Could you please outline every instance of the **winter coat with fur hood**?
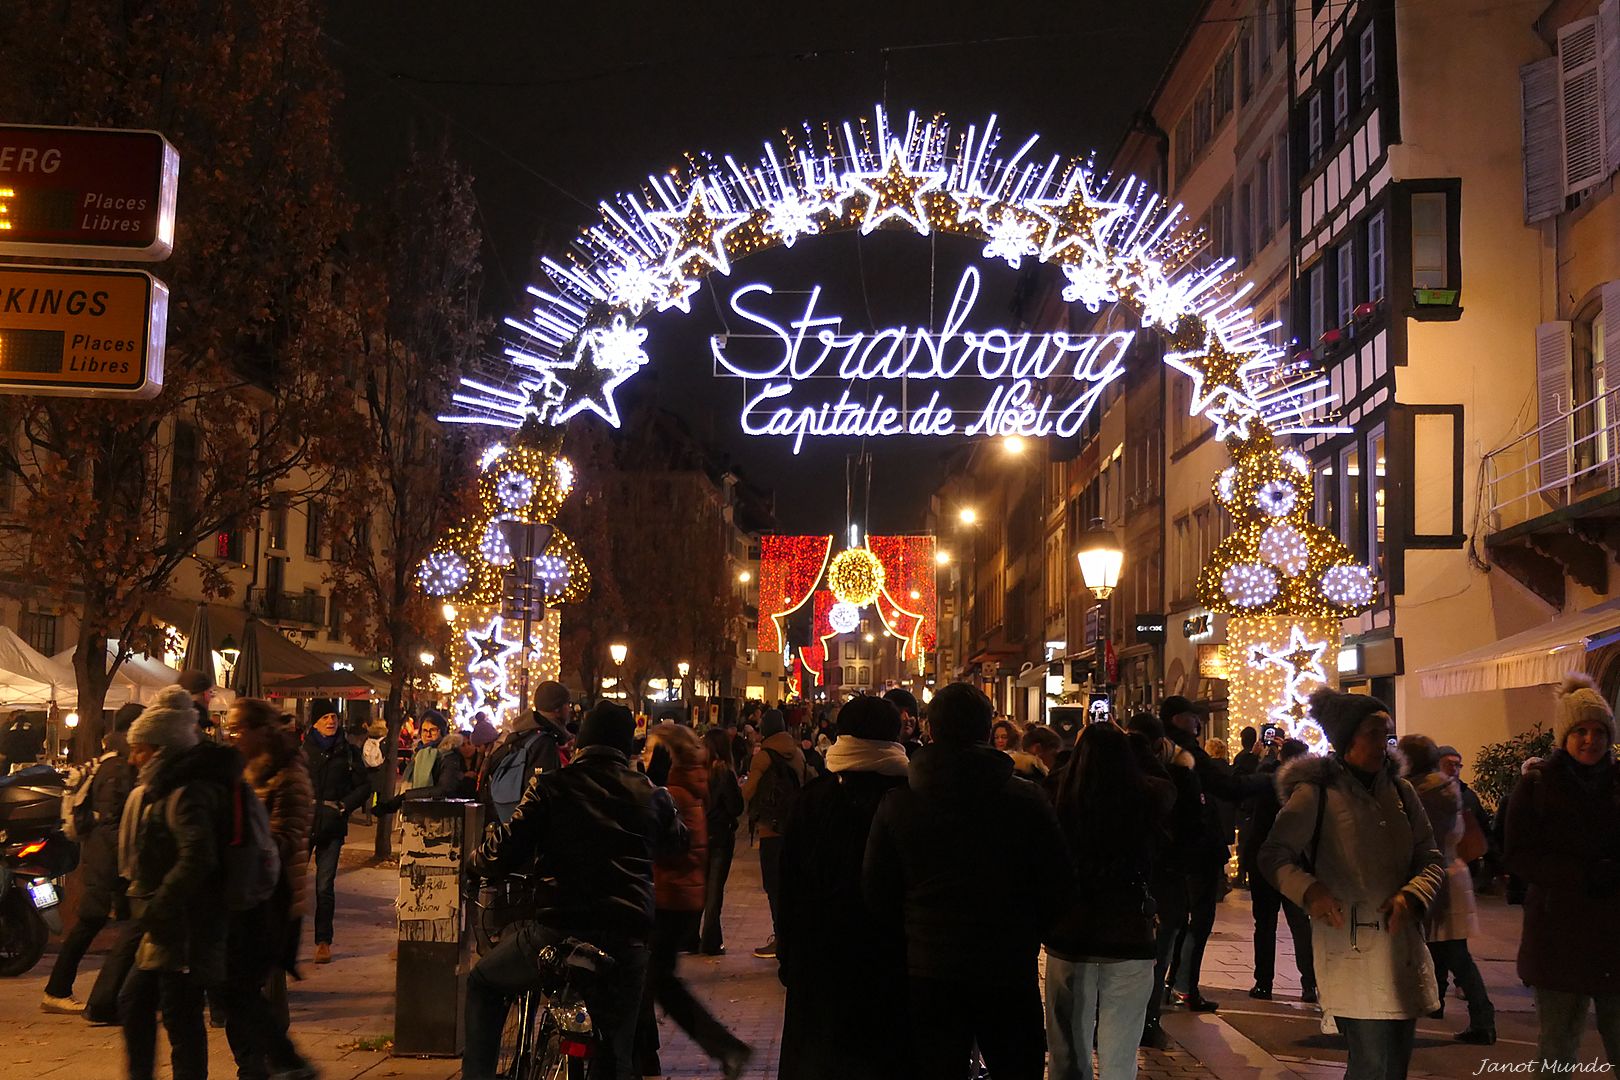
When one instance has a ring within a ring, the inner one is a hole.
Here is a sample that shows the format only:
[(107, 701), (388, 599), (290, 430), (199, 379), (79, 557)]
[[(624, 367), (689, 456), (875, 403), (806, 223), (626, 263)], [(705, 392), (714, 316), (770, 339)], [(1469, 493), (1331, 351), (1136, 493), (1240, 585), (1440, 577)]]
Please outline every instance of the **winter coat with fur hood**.
[[(1444, 883), (1444, 869), (1423, 804), (1410, 784), (1400, 777), (1400, 758), (1392, 752), (1368, 789), (1336, 755), (1300, 757), (1278, 770), (1277, 787), (1283, 805), (1258, 856), (1259, 868), (1288, 899), (1304, 908), (1308, 889), (1320, 881), (1344, 907), (1345, 924), (1337, 929), (1320, 919), (1312, 919), (1312, 937), (1321, 1006), (1326, 1014), (1357, 1019), (1413, 1019), (1439, 1007), (1435, 978), (1421, 921)], [(1393, 935), (1385, 929), (1379, 909), (1397, 893), (1405, 893), (1417, 916)], [(1313, 859), (1313, 870), (1301, 864)]]
[[(698, 912), (704, 908), (707, 864), (707, 827), (706, 810), (709, 776), (703, 748), (694, 735), (689, 740), (671, 735), (661, 742), (671, 754), (672, 761), (665, 787), (673, 801), (688, 837), (688, 845), (684, 853), (660, 856), (654, 863), (654, 890), (656, 907), (660, 910)], [(682, 735), (690, 735), (690, 729), (683, 729)]]
[(308, 854), (315, 815), (313, 784), (305, 759), (296, 746), (280, 747), (247, 763), (245, 775), (266, 809), (271, 834), (280, 856), (285, 892), (278, 890), (276, 896), (287, 904), (283, 917), (296, 918), (304, 914), (310, 861)]

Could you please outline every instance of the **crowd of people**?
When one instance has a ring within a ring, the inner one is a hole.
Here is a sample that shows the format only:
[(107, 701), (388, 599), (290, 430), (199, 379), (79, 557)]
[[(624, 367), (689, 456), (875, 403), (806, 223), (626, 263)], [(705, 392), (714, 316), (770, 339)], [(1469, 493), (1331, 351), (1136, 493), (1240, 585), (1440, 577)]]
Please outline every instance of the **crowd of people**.
[[(412, 798), (477, 798), (490, 825), (469, 866), (478, 875), (539, 874), (552, 884), (469, 973), (463, 1077), (491, 1079), (509, 1001), (538, 983), (541, 948), (568, 936), (592, 942), (615, 960), (587, 992), (602, 1051), (589, 1064), (594, 1079), (660, 1075), (659, 1009), (732, 1078), (755, 1057), (679, 976), (681, 954), (723, 955), (725, 890), (743, 829), (756, 847), (773, 930), (753, 956), (773, 961), (786, 993), (778, 1074), (785, 1078), (970, 1077), (979, 1068), (998, 1080), (1135, 1076), (1139, 1046), (1163, 1046), (1162, 1009), (1218, 1010), (1200, 986), (1204, 951), (1227, 889), (1248, 889), (1254, 926), (1252, 998), (1274, 994), (1279, 913), (1292, 939), (1302, 997), (1348, 1045), (1347, 1078), (1405, 1077), (1419, 1017), (1443, 1018), (1448, 981), (1467, 1000), (1461, 1043), (1495, 1043), (1495, 1008), (1467, 944), (1479, 932), (1470, 864), (1485, 854), (1493, 828), (1457, 774), (1461, 755), (1416, 732), (1397, 740), (1388, 708), (1372, 697), (1321, 690), (1309, 702), (1329, 751), (1318, 754), (1274, 728), (1243, 731), (1237, 755), (1204, 736), (1205, 709), (1179, 696), (1122, 724), (1101, 717), (1070, 743), (1040, 724), (1020, 731), (971, 684), (941, 686), (924, 711), (906, 690), (852, 698), (834, 715), (757, 707), (701, 735), (682, 723), (645, 724), (611, 701), (578, 716), (561, 684), (547, 682), (504, 733), (481, 717), (461, 733), (432, 711), (419, 715), (398, 778), (380, 776), (379, 730), (350, 731), (330, 712), (302, 732), (268, 702), (238, 699), (216, 729), (207, 718), (210, 687), (194, 679), (117, 713), (90, 781), (81, 909), (52, 969), (42, 1007), (122, 1026), (130, 1076), (153, 1077), (160, 1015), (177, 1080), (206, 1076), (208, 1010), (222, 1023), (242, 1079), (315, 1076), (290, 1036), (285, 983), (297, 975), (312, 863), (315, 962), (332, 960), (335, 869), (351, 816), (366, 807), (385, 815)], [(1611, 1062), (1620, 1058), (1620, 946), (1603, 928), (1620, 892), (1620, 802), (1614, 713), (1590, 680), (1574, 676), (1560, 689), (1550, 756), (1527, 765), (1496, 823), (1500, 862), (1523, 893), (1524, 929), (1517, 970), (1535, 996), (1540, 1068), (1569, 1070), (1590, 1010)], [(72, 997), (78, 967), (93, 938), (115, 917), (124, 927), (85, 1002)]]

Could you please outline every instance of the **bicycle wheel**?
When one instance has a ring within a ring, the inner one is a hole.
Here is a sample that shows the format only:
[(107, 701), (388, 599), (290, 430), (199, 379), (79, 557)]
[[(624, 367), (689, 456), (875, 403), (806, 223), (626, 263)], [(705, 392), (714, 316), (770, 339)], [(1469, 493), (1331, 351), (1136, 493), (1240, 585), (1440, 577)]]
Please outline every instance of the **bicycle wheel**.
[(510, 1001), (503, 1025), (497, 1058), (496, 1075), (507, 1080), (526, 1080), (528, 1072), (523, 1065), (534, 1057), (534, 1047), (531, 1037), (536, 1003), (534, 994), (522, 995)]

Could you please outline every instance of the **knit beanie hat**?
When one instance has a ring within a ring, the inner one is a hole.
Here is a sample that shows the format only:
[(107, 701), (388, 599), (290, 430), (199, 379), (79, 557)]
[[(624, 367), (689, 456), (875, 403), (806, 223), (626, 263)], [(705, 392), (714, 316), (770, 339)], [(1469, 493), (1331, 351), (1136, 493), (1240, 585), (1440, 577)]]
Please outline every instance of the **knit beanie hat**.
[(172, 685), (160, 690), (154, 701), (146, 707), (131, 725), (127, 733), (127, 741), (131, 744), (141, 744), (164, 748), (189, 749), (199, 742), (197, 714), (190, 693), (182, 686)]
[(491, 744), (498, 738), (499, 732), (487, 716), (480, 714), (474, 723), (470, 736), (470, 742), (475, 746), (483, 746)]
[(582, 749), (595, 745), (607, 746), (620, 751), (628, 757), (634, 752), (636, 727), (634, 717), (628, 708), (613, 702), (599, 701), (583, 719), (575, 744)]
[(761, 718), (760, 733), (763, 738), (767, 738), (785, 731), (785, 724), (782, 712), (776, 709), (766, 709)]
[(1373, 714), (1388, 712), (1388, 707), (1382, 701), (1368, 695), (1339, 692), (1325, 687), (1314, 692), (1309, 699), (1310, 715), (1322, 729), (1334, 751), (1341, 753), (1348, 749), (1363, 721)]
[(1557, 706), (1553, 724), (1554, 747), (1559, 748), (1564, 746), (1568, 734), (1578, 723), (1594, 720), (1602, 722), (1607, 727), (1611, 748), (1617, 741), (1617, 726), (1613, 711), (1602, 695), (1592, 677), (1582, 673), (1569, 673), (1557, 691)]

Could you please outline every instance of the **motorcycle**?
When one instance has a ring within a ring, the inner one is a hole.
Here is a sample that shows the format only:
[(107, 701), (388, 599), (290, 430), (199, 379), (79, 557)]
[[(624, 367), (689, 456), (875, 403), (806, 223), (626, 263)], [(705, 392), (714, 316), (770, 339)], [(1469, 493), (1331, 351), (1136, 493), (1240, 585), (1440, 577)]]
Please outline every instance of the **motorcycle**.
[(42, 765), (27, 768), (0, 778), (0, 977), (16, 977), (32, 969), (43, 954), (51, 934), (62, 932), (63, 878), (77, 866), (80, 848), (61, 829), (61, 804), (66, 781), (55, 769)]

